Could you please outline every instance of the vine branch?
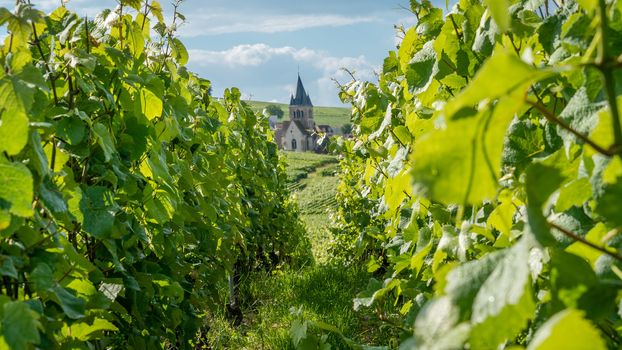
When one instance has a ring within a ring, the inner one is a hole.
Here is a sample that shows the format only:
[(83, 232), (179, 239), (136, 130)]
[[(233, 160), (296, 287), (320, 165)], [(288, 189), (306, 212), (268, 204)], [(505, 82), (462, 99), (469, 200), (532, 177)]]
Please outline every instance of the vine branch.
[(613, 69), (609, 64), (609, 62), (612, 58), (609, 49), (609, 35), (608, 20), (605, 0), (599, 0), (599, 8), (601, 32), (600, 53), (600, 62), (598, 62), (598, 66), (602, 74), (604, 82), (604, 86), (611, 113), (614, 138), (614, 146), (612, 147), (613, 153), (621, 157), (622, 157), (622, 127), (617, 102), (617, 98), (615, 90), (615, 81)]
[(552, 222), (548, 222), (549, 226), (559, 231), (566, 236), (572, 239), (588, 246), (603, 253), (612, 257), (619, 261), (622, 261), (622, 256), (605, 248), (595, 244), (564, 228)]
[(555, 124), (559, 126), (587, 144), (600, 153), (607, 156), (611, 156), (614, 154), (612, 151), (605, 149), (597, 144), (592, 140), (588, 137), (579, 132), (573, 128), (567, 123), (561, 119), (556, 115), (550, 111), (542, 104), (525, 98), (525, 102), (540, 112), (546, 119)]

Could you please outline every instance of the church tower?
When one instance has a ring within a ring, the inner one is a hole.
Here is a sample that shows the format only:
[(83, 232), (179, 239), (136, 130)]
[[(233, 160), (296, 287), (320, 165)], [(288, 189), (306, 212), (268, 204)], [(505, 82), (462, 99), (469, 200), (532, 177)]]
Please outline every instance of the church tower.
[(300, 77), (298, 74), (298, 78), (295, 96), (291, 96), (290, 101), (289, 110), (290, 120), (294, 121), (298, 121), (307, 129), (313, 130), (315, 127), (315, 123), (313, 119), (313, 105), (308, 94), (306, 92)]

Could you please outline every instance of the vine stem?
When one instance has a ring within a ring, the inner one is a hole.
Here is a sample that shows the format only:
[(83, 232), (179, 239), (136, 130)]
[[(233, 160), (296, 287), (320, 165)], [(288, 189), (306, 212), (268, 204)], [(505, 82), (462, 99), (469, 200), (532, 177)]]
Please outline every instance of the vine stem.
[(612, 148), (615, 154), (622, 157), (622, 129), (615, 90), (615, 81), (613, 69), (609, 64), (612, 58), (608, 47), (609, 39), (607, 10), (605, 0), (599, 0), (599, 6), (601, 33), (600, 62), (598, 62), (598, 66), (602, 74), (604, 81), (604, 85), (611, 113), (614, 138), (614, 147)]
[(34, 38), (34, 43), (44, 63), (44, 66), (49, 76), (50, 83), (52, 87), (53, 96), (56, 107), (57, 105), (58, 107), (59, 101), (56, 89), (56, 77), (53, 73), (51, 69), (43, 51), (39, 37), (37, 32), (35, 23), (31, 22), (32, 29)]
[(576, 130), (546, 108), (541, 103), (530, 100), (525, 97), (525, 102), (540, 112), (546, 119), (555, 124), (556, 124), (565, 130), (571, 133), (578, 138), (590, 146), (595, 150), (600, 153), (607, 156), (611, 156), (614, 154), (609, 150), (605, 149), (597, 144), (592, 140), (586, 136)]
[(622, 261), (622, 256), (605, 248), (588, 241), (582, 237), (554, 223), (548, 222), (549, 226), (559, 231), (568, 237), (572, 239), (588, 246), (614, 258), (617, 260)]

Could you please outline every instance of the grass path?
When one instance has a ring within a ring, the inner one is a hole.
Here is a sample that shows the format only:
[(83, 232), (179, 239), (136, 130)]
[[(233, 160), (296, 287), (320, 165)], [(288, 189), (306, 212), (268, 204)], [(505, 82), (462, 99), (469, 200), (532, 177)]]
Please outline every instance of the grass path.
[[(242, 309), (244, 316), (243, 324), (235, 329), (225, 319), (223, 315), (217, 315), (210, 321), (212, 328), (208, 335), (209, 343), (216, 349), (293, 349), (289, 332), (296, 317), (291, 310), (301, 310), (305, 319), (324, 322), (335, 326), (343, 332), (346, 337), (369, 343), (374, 341), (374, 333), (378, 334), (376, 325), (370, 325), (368, 320), (375, 319), (363, 313), (353, 311), (352, 300), (358, 292), (364, 289), (369, 279), (368, 273), (354, 266), (346, 267), (334, 264), (329, 253), (332, 235), (328, 228), (330, 221), (329, 215), (335, 204), (334, 197), (338, 183), (338, 164), (322, 155), (298, 154), (285, 154), (289, 164), (288, 171), (295, 169), (291, 174), (299, 174), (298, 169), (307, 167), (308, 171), (305, 177), (299, 177), (292, 181), (295, 185), (294, 195), (300, 207), (302, 219), (306, 225), (315, 264), (296, 270), (287, 269), (255, 273), (241, 284), (240, 294), (243, 301)], [(336, 336), (330, 342), (340, 343)]]

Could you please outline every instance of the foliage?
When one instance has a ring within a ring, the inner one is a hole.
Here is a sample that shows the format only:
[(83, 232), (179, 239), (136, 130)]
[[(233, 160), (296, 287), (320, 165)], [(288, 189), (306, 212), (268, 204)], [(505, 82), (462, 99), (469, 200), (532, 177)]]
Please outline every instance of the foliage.
[(210, 99), (210, 83), (187, 71), (188, 52), (175, 34), (176, 24), (184, 18), (175, 8), (172, 24), (166, 24), (158, 1), (121, 0), (116, 10), (106, 10), (93, 19), (81, 18), (62, 7), (47, 15), (19, 0), (13, 12), (0, 7), (0, 23), (7, 26), (9, 33), (0, 49), (0, 196), (0, 253), (3, 294), (0, 298), (0, 342), (3, 348), (192, 348), (201, 313), (216, 308), (219, 302), (216, 288), (236, 261), (247, 261), (246, 270), (270, 266), (296, 257), (302, 236), (294, 206), (288, 201), (284, 172), (266, 119), (256, 115), (241, 102), (238, 89), (227, 90), (222, 104)]
[(341, 130), (342, 134), (347, 135), (351, 134), (352, 132), (352, 125), (351, 123), (347, 123), (347, 124), (342, 125)]
[(361, 260), (376, 276), (354, 302), (356, 308), (383, 307), (382, 319), (403, 332), (400, 349), (557, 349), (613, 349), (622, 346), (620, 309), (622, 280), (620, 248), (622, 161), (622, 131), (618, 105), (621, 99), (622, 1), (541, 1), (521, 0), (499, 1), (460, 0), (446, 13), (425, 1), (410, 1), (418, 25), (402, 32), (401, 45), (386, 58), (377, 84), (356, 80), (342, 87), (341, 98), (353, 104), (354, 140), (340, 140), (335, 144), (343, 156), (337, 225)]
[(284, 113), (283, 109), (279, 106), (274, 104), (269, 104), (271, 105), (267, 105), (264, 109), (265, 113), (266, 113), (270, 116), (277, 116), (278, 119), (282, 119), (284, 115)]

